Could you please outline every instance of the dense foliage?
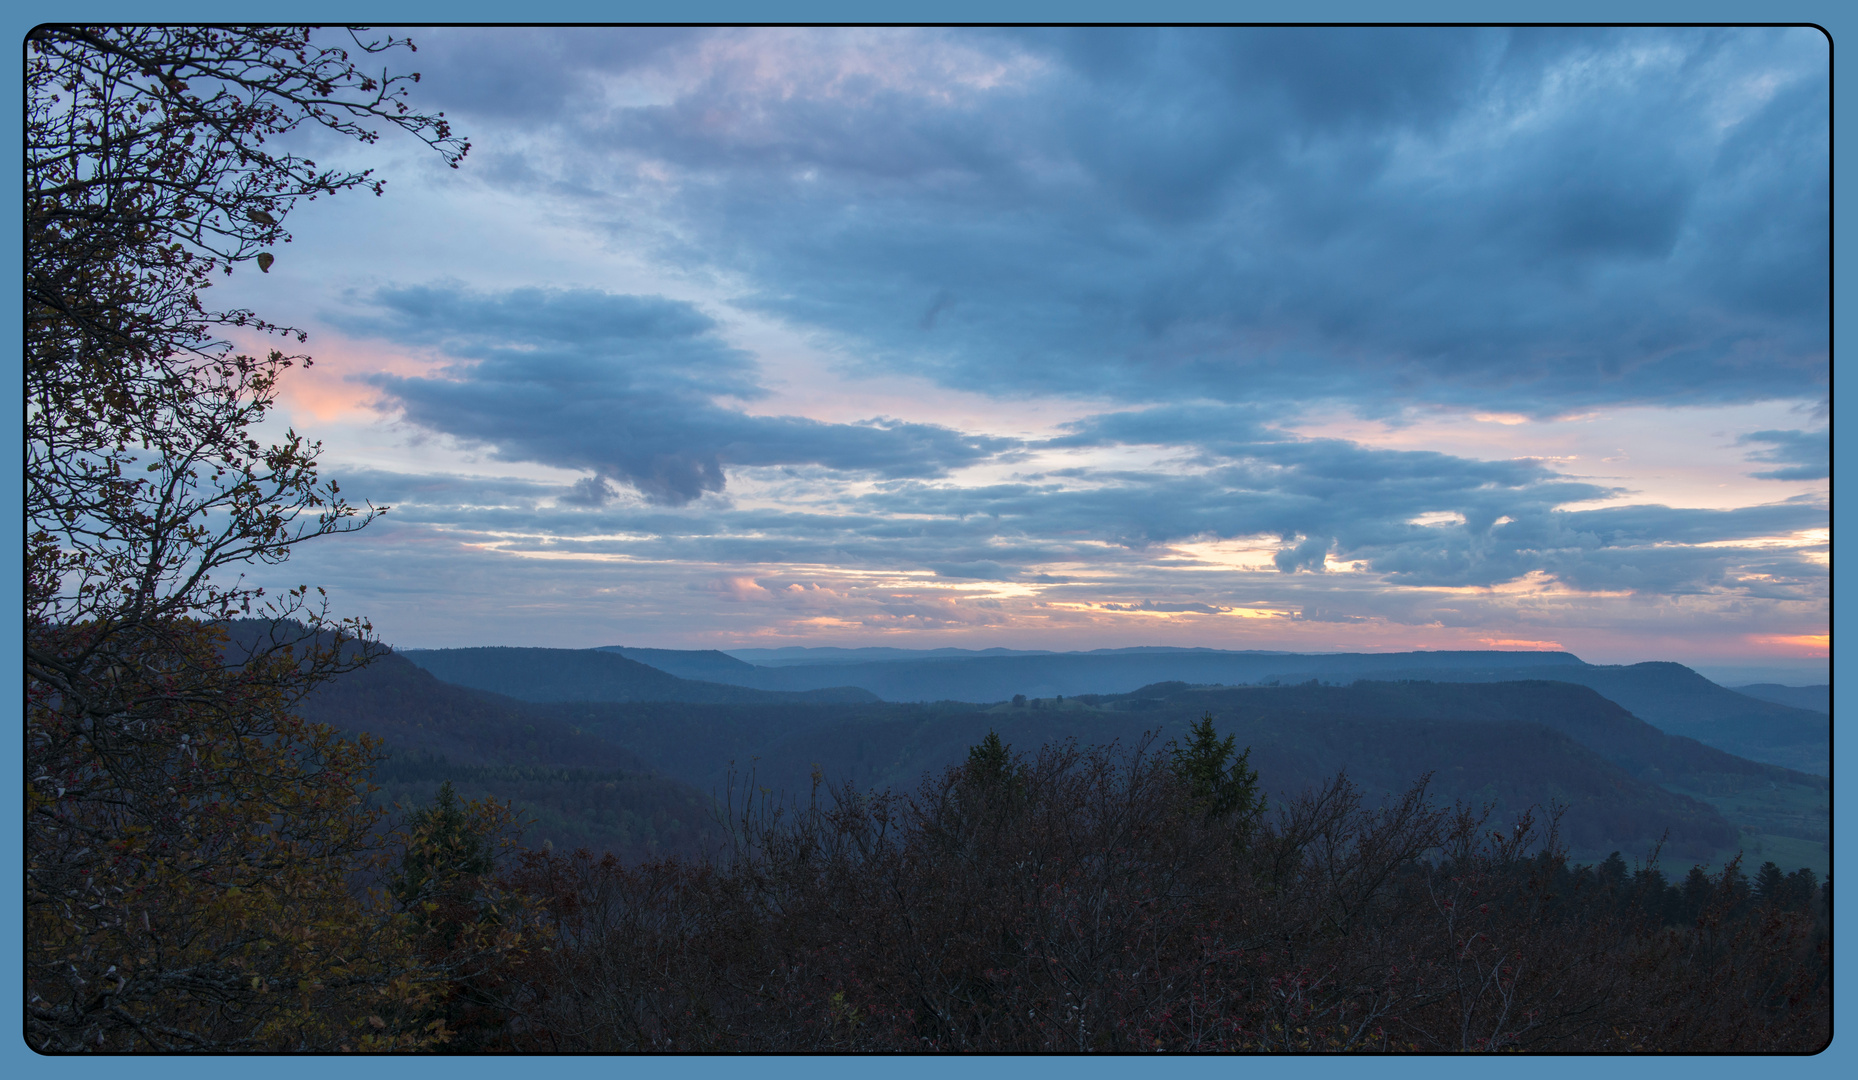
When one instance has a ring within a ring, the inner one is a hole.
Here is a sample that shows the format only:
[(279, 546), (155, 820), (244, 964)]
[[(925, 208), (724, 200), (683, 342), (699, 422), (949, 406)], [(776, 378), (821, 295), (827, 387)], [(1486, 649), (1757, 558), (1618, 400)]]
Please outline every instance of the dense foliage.
[[(466, 150), (440, 117), (415, 113), (402, 100), (413, 77), (363, 71), (375, 53), (408, 43), (353, 34), (339, 47), (303, 28), (40, 26), (27, 33), (25, 342), (27, 565), (25, 658), (26, 1036), (38, 1050), (371, 1048), (421, 1045), (443, 1037), (443, 1024), (415, 1020), (455, 967), (421, 965), (407, 920), (355, 887), (383, 858), (379, 813), (369, 808), (364, 781), (377, 749), (301, 719), (295, 708), (309, 687), (368, 660), (366, 623), (334, 620), (307, 586), (268, 597), (239, 572), (248, 565), (282, 562), (299, 542), (364, 526), (375, 509), (351, 505), (317, 473), (317, 446), (291, 431), (267, 448), (254, 437), (286, 368), (309, 360), (269, 348), (247, 355), (227, 335), (303, 337), (244, 310), (214, 310), (204, 296), (214, 274), (251, 261), (268, 273), (296, 202), (358, 187), (381, 188), (368, 173), (325, 170), (277, 145), (304, 124), (370, 143), (380, 127), (404, 129), (456, 162)], [(267, 632), (234, 639), (220, 621), (250, 611), (266, 615)]]
[(397, 654), (387, 654), (363, 669), (322, 685), (301, 704), (302, 715), (348, 732), (381, 737), (386, 753), (373, 767), (374, 805), (381, 808), (424, 806), (436, 798), (443, 783), (451, 782), (460, 795), (510, 803), (527, 822), (521, 838), (529, 845), (610, 851), (629, 863), (673, 854), (697, 855), (713, 849), (723, 837), (708, 792), (658, 772), (649, 762), (619, 746), (579, 730), (531, 704), (443, 683)]
[(45, 25), (28, 33), (25, 301), (30, 617), (34, 623), (93, 624), (93, 651), (151, 624), (249, 610), (259, 590), (213, 578), (226, 567), (281, 560), (302, 539), (357, 527), (367, 519), (316, 474), (316, 447), (293, 433), (268, 448), (252, 439), (252, 429), (270, 411), (280, 373), (303, 359), (274, 349), (248, 356), (223, 336), (230, 327), (302, 338), (245, 310), (213, 310), (205, 300), (214, 274), (250, 260), (272, 265), (270, 247), (290, 240), (281, 223), (298, 201), (363, 186), (382, 189), (369, 173), (325, 170), (277, 145), (305, 124), (368, 143), (379, 137), (372, 123), (399, 127), (434, 145), (455, 164), (467, 149), (441, 117), (414, 113), (402, 100), (413, 77), (370, 74), (359, 63), (404, 42), (351, 35), (350, 48), (317, 44), (308, 28), (73, 27)]
[[(1345, 768), (1374, 797), (1404, 789), (1414, 777), (1436, 769), (1433, 790), (1444, 799), (1494, 803), (1501, 814), (1558, 801), (1568, 807), (1561, 830), (1573, 856), (1595, 862), (1616, 848), (1642, 856), (1663, 837), (1673, 858), (1717, 863), (1745, 845), (1735, 826), (1769, 822), (1737, 817), (1733, 802), (1718, 808), (1687, 792), (1752, 790), (1797, 792), (1824, 808), (1826, 780), (1756, 764), (1653, 729), (1586, 688), (1556, 683), (1452, 684), (1414, 683), (1321, 687), (1155, 687), (1127, 695), (1044, 700), (1042, 708), (987, 707), (952, 703), (748, 707), (675, 703), (565, 703), (535, 707), (537, 712), (634, 751), (651, 764), (706, 791), (720, 786), (730, 761), (756, 760), (765, 785), (802, 793), (816, 764), (834, 786), (849, 781), (861, 788), (913, 785), (918, 776), (958, 762), (992, 725), (1018, 744), (1036, 745), (1073, 735), (1088, 743), (1131, 742), (1147, 730), (1186, 741), (1197, 718), (1211, 709), (1229, 734), (1253, 749), (1249, 761), (1268, 791), (1301, 791)], [(1773, 825), (1823, 840), (1823, 808), (1815, 821)]]
[(1669, 885), (1654, 866), (1570, 867), (1554, 827), (1527, 816), (1498, 829), (1481, 813), (1436, 808), (1422, 783), (1391, 804), (1372, 808), (1345, 777), (1256, 816), (1221, 807), (1180, 755), (1051, 744), (1032, 755), (1006, 755), (996, 739), (908, 796), (821, 791), (797, 812), (763, 799), (740, 810), (732, 858), (630, 865), (586, 854), (527, 853), (510, 880), (537, 903), (530, 940), (548, 943), (515, 960), (504, 983), (506, 1016), (492, 1043), (520, 1050), (1007, 1051), (1813, 1051), (1829, 1039), (1829, 944), (1824, 891), (1809, 876), (1764, 868), (1753, 891), (1736, 867)]
[(523, 818), (522, 841), (530, 847), (549, 847), (569, 851), (580, 848), (609, 853), (630, 864), (674, 855), (697, 856), (718, 849), (727, 835), (715, 819), (711, 798), (673, 779), (640, 771), (529, 765), (479, 766), (452, 763), (441, 758), (394, 754), (377, 765), (373, 774), (377, 807), (418, 807), (434, 802), (448, 783), (464, 796), (511, 805)]

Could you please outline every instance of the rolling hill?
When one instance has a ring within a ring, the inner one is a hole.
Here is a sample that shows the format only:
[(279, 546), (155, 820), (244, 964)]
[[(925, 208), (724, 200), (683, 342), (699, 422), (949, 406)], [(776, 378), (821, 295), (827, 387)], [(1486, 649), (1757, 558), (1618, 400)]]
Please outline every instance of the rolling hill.
[(1749, 697), (1802, 709), (1831, 714), (1831, 686), (1826, 684), (1802, 686), (1795, 686), (1770, 683), (1758, 683), (1731, 687), (1735, 691)]
[(793, 691), (856, 685), (887, 701), (1001, 701), (1020, 693), (1031, 697), (1126, 692), (1160, 681), (1239, 684), (1267, 681), (1289, 670), (1329, 680), (1349, 680), (1422, 665), (1435, 670), (1577, 665), (1582, 662), (1568, 653), (1475, 651), (1372, 654), (1295, 654), (1194, 649), (1141, 648), (1075, 653), (1038, 653), (945, 655), (855, 662), (797, 662), (778, 667), (719, 670), (710, 677), (760, 689)]
[(775, 692), (736, 684), (687, 680), (611, 651), (528, 648), (486, 647), (411, 651), (400, 655), (447, 682), (530, 701), (676, 701), (717, 703), (850, 702), (875, 700), (870, 692), (841, 684)]
[(523, 838), (528, 845), (612, 851), (629, 860), (708, 850), (722, 838), (707, 794), (661, 771), (640, 755), (542, 713), (529, 703), (445, 683), (398, 655), (388, 654), (360, 670), (336, 678), (308, 695), (299, 706), (303, 717), (350, 734), (371, 733), (383, 739), (390, 756), (375, 769), (376, 804), (409, 808), (429, 803), (443, 781), (450, 780), (463, 798), (493, 797), (514, 802), (533, 822)]
[[(1489, 682), (1489, 667), (1451, 670), (1452, 681), (1355, 681), (1348, 685), (1209, 686), (1169, 680), (1126, 693), (1039, 698), (1022, 707), (947, 702), (803, 701), (800, 696), (684, 680), (609, 651), (488, 649), (390, 655), (321, 689), (303, 703), (310, 719), (383, 736), (393, 753), (376, 774), (385, 800), (420, 804), (447, 778), (467, 797), (488, 794), (518, 801), (537, 823), (528, 842), (614, 850), (630, 860), (717, 844), (712, 801), (733, 780), (804, 795), (816, 770), (828, 781), (912, 789), (925, 773), (956, 762), (991, 729), (1023, 751), (1061, 739), (1128, 745), (1178, 737), (1205, 711), (1249, 747), (1267, 790), (1278, 796), (1318, 784), (1344, 769), (1376, 797), (1401, 790), (1430, 772), (1435, 798), (1493, 807), (1500, 816), (1530, 806), (1565, 805), (1564, 832), (1579, 858), (1599, 858), (1614, 848), (1642, 856), (1664, 835), (1669, 859), (1705, 861), (1740, 846), (1772, 841), (1792, 852), (1824, 851), (1829, 793), (1825, 779), (1742, 758), (1647, 723), (1595, 690), (1555, 677)], [(448, 683), (411, 661), (442, 667), (456, 657), (477, 682), (500, 679), (556, 701), (526, 701)], [(683, 700), (597, 701), (567, 694), (622, 691), (687, 695)], [(927, 661), (956, 671), (1002, 661), (1050, 661), (1063, 655)], [(1525, 668), (1533, 676), (1611, 670), (1576, 663)], [(1675, 665), (1668, 666), (1727, 696), (1739, 697)], [(727, 670), (713, 655), (695, 662)], [(736, 700), (700, 700), (718, 690)]]
[(1506, 682), (1521, 679), (1548, 679), (1589, 687), (1667, 733), (1686, 736), (1742, 757), (1825, 776), (1830, 776), (1830, 720), (1829, 715), (1758, 699), (1721, 687), (1681, 664), (1652, 662), (1625, 666), (1571, 665), (1522, 668), (1466, 668), (1447, 673), (1425, 668), (1391, 671), (1380, 677), (1463, 682)]
[[(776, 713), (740, 706), (590, 703), (547, 705), (552, 716), (623, 745), (699, 788), (722, 790), (734, 763), (738, 783), (751, 767), (758, 785), (803, 795), (816, 768), (830, 782), (912, 788), (923, 774), (962, 760), (968, 748), (994, 729), (1021, 750), (1073, 736), (1082, 742), (1133, 745), (1149, 732), (1162, 741), (1179, 736), (1206, 710), (1252, 751), (1266, 789), (1279, 795), (1321, 783), (1342, 768), (1376, 794), (1396, 792), (1431, 771), (1437, 797), (1493, 804), (1501, 814), (1557, 801), (1568, 806), (1564, 827), (1577, 853), (1596, 858), (1615, 848), (1643, 854), (1668, 831), (1671, 857), (1704, 860), (1737, 843), (1737, 829), (1700, 795), (1784, 786), (1824, 801), (1824, 780), (1753, 762), (1656, 730), (1587, 688), (1541, 681), (1501, 685), (1403, 684), (1227, 688), (1165, 684), (1122, 695), (1041, 702), (1041, 707), (976, 709), (959, 704), (838, 706)], [(1673, 789), (1692, 784), (1697, 796)]]
[(591, 651), (615, 653), (628, 659), (657, 669), (682, 679), (749, 685), (738, 680), (746, 678), (752, 680), (757, 669), (754, 665), (723, 652), (712, 650), (674, 650), (620, 646), (603, 646)]
[(658, 663), (704, 670), (709, 679), (764, 690), (798, 692), (831, 686), (861, 688), (886, 701), (1001, 701), (1019, 693), (1036, 698), (1129, 692), (1143, 685), (1171, 681), (1193, 684), (1346, 683), (1362, 680), (1420, 680), (1438, 682), (1504, 682), (1546, 679), (1590, 687), (1658, 728), (1749, 759), (1828, 776), (1830, 768), (1829, 719), (1825, 714), (1729, 690), (1676, 663), (1658, 662), (1621, 666), (1589, 665), (1569, 653), (1493, 651), (1307, 654), (1147, 648), (1073, 653), (1018, 653), (995, 655), (949, 650), (908, 658), (844, 662), (836, 658), (850, 654), (887, 656), (902, 650), (761, 650), (766, 653), (791, 653), (784, 666), (727, 665), (712, 659), (726, 654), (653, 650)]

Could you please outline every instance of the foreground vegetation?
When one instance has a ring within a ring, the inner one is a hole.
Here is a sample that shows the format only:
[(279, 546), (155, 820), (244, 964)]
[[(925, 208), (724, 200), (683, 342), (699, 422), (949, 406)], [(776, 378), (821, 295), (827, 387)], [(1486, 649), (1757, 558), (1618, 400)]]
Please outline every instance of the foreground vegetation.
[(533, 1051), (1073, 1052), (1818, 1051), (1829, 1040), (1830, 940), (1824, 885), (1767, 865), (1751, 884), (1736, 866), (1670, 883), (1655, 866), (1572, 867), (1559, 849), (1556, 823), (1527, 816), (1500, 827), (1473, 809), (1433, 806), (1422, 781), (1394, 804), (1370, 808), (1346, 777), (1265, 812), (1246, 764), (1205, 722), (1187, 747), (1122, 752), (1064, 744), (1014, 756), (994, 736), (910, 795), (817, 790), (806, 807), (782, 807), (761, 793), (733, 815), (734, 846), (719, 857), (630, 864), (581, 852), (524, 852), (483, 892), (518, 897), (521, 913), (523, 946), (454, 998), (447, 1020), (457, 1049)]
[[(416, 112), (404, 100), (418, 75), (387, 75), (375, 59), (411, 43), (365, 32), (316, 36), (309, 27), (43, 26), (26, 34), (24, 373), (26, 438), (24, 1032), (38, 1051), (393, 1048), (441, 1042), (443, 1024), (398, 1023), (473, 969), (469, 956), (502, 956), (510, 943), (498, 929), (465, 936), (442, 960), (423, 955), (417, 917), (360, 886), (429, 841), (417, 828), (389, 844), (364, 790), (378, 747), (305, 720), (298, 705), (308, 690), (367, 661), (375, 644), (365, 621), (336, 619), (305, 585), (266, 594), (245, 572), (286, 560), (297, 544), (363, 527), (381, 508), (350, 504), (318, 471), (319, 446), (288, 430), (267, 446), (260, 438), (283, 372), (310, 359), (267, 346), (305, 338), (248, 310), (216, 308), (207, 292), (216, 279), (250, 263), (266, 274), (290, 236), (282, 223), (299, 202), (382, 185), (370, 172), (329, 169), (282, 149), (295, 131), (369, 144), (390, 130), (424, 142), (455, 166), (469, 148), (440, 116)], [(259, 615), (271, 632), (234, 643), (224, 627), (236, 615)]]

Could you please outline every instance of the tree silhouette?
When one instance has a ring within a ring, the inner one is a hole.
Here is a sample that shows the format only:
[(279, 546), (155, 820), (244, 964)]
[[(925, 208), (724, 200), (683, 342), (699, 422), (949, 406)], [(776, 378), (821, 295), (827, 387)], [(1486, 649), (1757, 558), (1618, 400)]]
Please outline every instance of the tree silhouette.
[(1265, 802), (1257, 782), (1257, 773), (1249, 767), (1250, 747), (1241, 752), (1236, 751), (1236, 737), (1229, 735), (1222, 739), (1218, 736), (1211, 713), (1206, 713), (1193, 726), (1186, 747), (1171, 747), (1172, 761), (1175, 769), (1187, 783), (1194, 800), (1203, 807), (1208, 820), (1230, 821), (1241, 834), (1264, 812)]
[[(267, 447), (257, 438), (285, 369), (310, 360), (273, 348), (245, 354), (226, 337), (232, 329), (302, 341), (303, 335), (243, 310), (215, 310), (204, 296), (215, 275), (252, 261), (268, 273), (297, 202), (381, 183), (368, 172), (333, 171), (278, 148), (278, 138), (306, 125), (371, 144), (385, 127), (412, 133), (455, 163), (468, 149), (440, 116), (416, 113), (402, 100), (417, 77), (362, 70), (376, 55), (411, 43), (351, 30), (337, 45), (303, 27), (39, 26), (26, 34), (25, 349), (27, 457), (26, 766), (26, 1038), (38, 1050), (378, 1048), (428, 1042), (434, 1034), (409, 1027), (427, 990), (408, 974), (405, 929), (352, 887), (379, 867), (378, 817), (367, 809), (365, 779), (378, 748), (300, 721), (294, 706), (312, 686), (371, 657), (371, 628), (361, 619), (331, 619), (321, 593), (302, 586), (269, 597), (240, 571), (285, 560), (297, 543), (365, 526), (378, 509), (351, 505), (317, 472), (318, 447), (292, 430)], [(225, 619), (261, 615), (263, 632), (228, 635)]]

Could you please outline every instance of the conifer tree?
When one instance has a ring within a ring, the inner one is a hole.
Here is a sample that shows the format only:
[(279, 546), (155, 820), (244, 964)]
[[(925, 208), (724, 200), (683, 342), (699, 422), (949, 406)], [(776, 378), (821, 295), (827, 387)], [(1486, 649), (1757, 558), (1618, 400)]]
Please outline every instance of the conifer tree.
[(1174, 746), (1171, 753), (1174, 770), (1188, 785), (1192, 798), (1203, 808), (1207, 819), (1230, 821), (1240, 833), (1246, 831), (1264, 811), (1264, 796), (1258, 789), (1256, 771), (1249, 767), (1250, 749), (1236, 751), (1236, 736), (1219, 737), (1211, 713), (1207, 713), (1191, 728), (1191, 738), (1185, 747)]
[(1003, 743), (997, 732), (990, 730), (982, 742), (970, 748), (968, 756), (967, 780), (974, 783), (1003, 788), (1010, 787), (1015, 778), (1016, 770), (1010, 752), (1010, 746)]

